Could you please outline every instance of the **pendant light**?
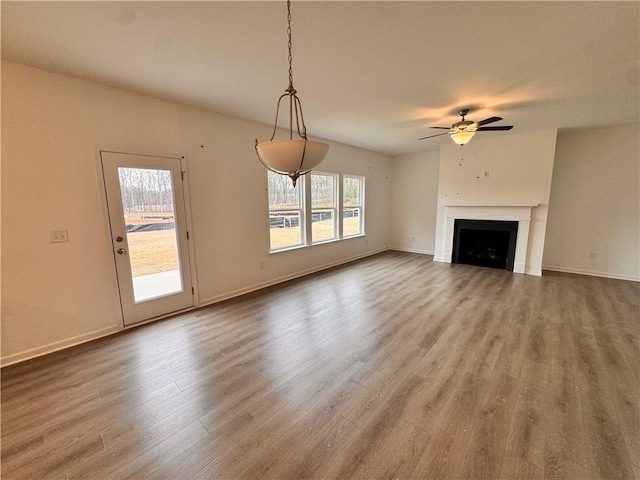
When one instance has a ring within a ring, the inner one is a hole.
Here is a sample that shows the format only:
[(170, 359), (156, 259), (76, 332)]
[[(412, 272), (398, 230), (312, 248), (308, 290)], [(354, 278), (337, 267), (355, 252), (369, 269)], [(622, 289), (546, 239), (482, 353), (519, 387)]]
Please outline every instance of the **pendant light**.
[[(269, 141), (259, 143), (256, 138), (255, 143), (255, 148), (259, 160), (267, 169), (275, 173), (289, 176), (295, 188), (297, 179), (310, 171), (322, 162), (328, 151), (329, 145), (325, 143), (308, 140), (301, 102), (293, 85), (292, 55), (291, 22), (290, 0), (287, 0), (287, 20), (289, 79), (289, 84), (284, 93), (278, 99), (273, 133)], [(289, 138), (282, 140), (274, 140), (278, 125), (278, 119), (281, 101), (288, 97), (289, 123)], [(294, 116), (297, 133), (297, 138), (294, 138)]]

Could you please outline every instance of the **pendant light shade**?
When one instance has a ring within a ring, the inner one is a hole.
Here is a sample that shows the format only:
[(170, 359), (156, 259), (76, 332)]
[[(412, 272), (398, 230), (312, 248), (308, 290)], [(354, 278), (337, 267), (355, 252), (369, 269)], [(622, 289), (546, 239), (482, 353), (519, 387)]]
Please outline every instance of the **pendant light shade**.
[[(272, 172), (290, 177), (295, 188), (297, 179), (310, 171), (322, 162), (328, 151), (329, 145), (325, 143), (308, 140), (301, 102), (293, 85), (291, 25), (290, 0), (287, 0), (287, 18), (288, 26), (287, 30), (288, 40), (289, 84), (284, 93), (278, 99), (273, 133), (269, 141), (261, 142), (255, 141), (255, 147), (258, 158), (263, 165)], [(274, 140), (277, 130), (281, 102), (288, 97), (289, 123), (289, 132), (288, 139), (282, 140)], [(298, 137), (294, 139), (294, 117)]]
[(290, 140), (280, 140), (263, 142), (256, 145), (256, 150), (259, 158), (266, 167), (277, 173), (290, 176), (297, 172), (301, 175), (307, 173), (321, 163), (328, 151), (329, 146), (325, 143), (301, 139), (292, 139)]

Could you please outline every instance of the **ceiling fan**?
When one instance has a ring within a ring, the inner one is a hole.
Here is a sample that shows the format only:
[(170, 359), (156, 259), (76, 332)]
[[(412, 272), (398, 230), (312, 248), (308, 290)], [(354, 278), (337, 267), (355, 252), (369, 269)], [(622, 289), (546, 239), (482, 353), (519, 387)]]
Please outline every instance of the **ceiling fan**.
[(514, 126), (492, 126), (486, 127), (485, 125), (502, 120), (502, 117), (492, 117), (476, 122), (465, 120), (465, 116), (469, 113), (469, 109), (462, 109), (457, 112), (462, 118), (462, 120), (451, 125), (451, 127), (429, 127), (436, 129), (444, 129), (449, 131), (447, 132), (419, 138), (422, 140), (439, 136), (449, 134), (454, 142), (460, 145), (463, 145), (469, 142), (476, 132), (483, 131), (504, 131), (511, 130)]

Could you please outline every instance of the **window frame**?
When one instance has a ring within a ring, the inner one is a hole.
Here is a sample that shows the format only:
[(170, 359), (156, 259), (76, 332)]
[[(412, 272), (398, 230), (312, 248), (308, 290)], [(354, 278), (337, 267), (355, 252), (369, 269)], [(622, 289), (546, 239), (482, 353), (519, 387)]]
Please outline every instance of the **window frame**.
[[(366, 236), (365, 207), (365, 187), (366, 177), (361, 175), (319, 171), (313, 171), (298, 178), (299, 205), (298, 212), (300, 216), (300, 243), (276, 248), (271, 248), (271, 231), (269, 231), (269, 248), (268, 253), (272, 254), (351, 239)], [(334, 177), (334, 205), (332, 209), (334, 213), (334, 230), (335, 234), (334, 238), (314, 241), (312, 233), (312, 198), (311, 179), (313, 174), (330, 176)], [(344, 235), (344, 224), (343, 220), (344, 206), (344, 178), (354, 178), (359, 180), (360, 198), (359, 213), (359, 233)], [(293, 208), (277, 209), (271, 209), (269, 203), (269, 173), (267, 169), (266, 186), (267, 207), (269, 220), (273, 211), (288, 211), (297, 210)], [(271, 229), (270, 219), (267, 228)]]
[[(338, 195), (340, 175), (335, 173), (313, 171), (308, 174), (310, 179), (309, 186), (309, 192), (308, 197), (310, 206), (310, 219), (311, 231), (309, 236), (311, 245), (335, 241), (341, 239), (340, 230), (338, 223)], [(333, 195), (332, 207), (313, 207), (313, 191), (312, 184), (314, 175), (315, 176), (331, 177), (333, 181)], [(315, 240), (313, 237), (313, 218), (314, 210), (331, 210), (333, 214), (333, 237), (319, 240)]]
[[(341, 175), (341, 223), (343, 224), (344, 218), (344, 212), (345, 208), (351, 208), (349, 209), (358, 208), (358, 232), (353, 234), (345, 235), (343, 225), (340, 227), (341, 238), (350, 238), (360, 236), (365, 234), (364, 227), (364, 201), (365, 177), (363, 176), (349, 174)], [(344, 205), (344, 195), (345, 189), (344, 187), (345, 179), (353, 179), (358, 180), (358, 197), (359, 201), (357, 207), (350, 206), (346, 207)]]
[[(269, 236), (269, 253), (284, 251), (299, 248), (306, 246), (306, 240), (307, 236), (305, 227), (306, 223), (305, 193), (304, 182), (298, 182), (297, 186), (298, 192), (298, 208), (271, 208), (269, 197), (269, 175), (280, 175), (267, 170), (267, 186), (266, 190), (267, 198), (268, 220)], [(289, 212), (292, 211), (297, 211), (299, 220), (299, 243), (274, 248), (272, 245), (271, 232), (271, 216), (272, 212)], [(285, 179), (290, 182), (290, 179)]]

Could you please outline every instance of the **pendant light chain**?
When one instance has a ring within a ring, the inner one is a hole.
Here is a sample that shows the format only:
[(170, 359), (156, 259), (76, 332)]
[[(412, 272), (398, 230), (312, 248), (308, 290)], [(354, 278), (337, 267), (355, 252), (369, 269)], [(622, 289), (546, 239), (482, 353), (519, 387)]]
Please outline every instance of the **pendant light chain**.
[(291, 21), (290, 0), (287, 0), (287, 13), (288, 11), (287, 20), (288, 26), (287, 30), (288, 40), (288, 52), (289, 74), (289, 86), (293, 89), (293, 81), (292, 58), (292, 40)]

